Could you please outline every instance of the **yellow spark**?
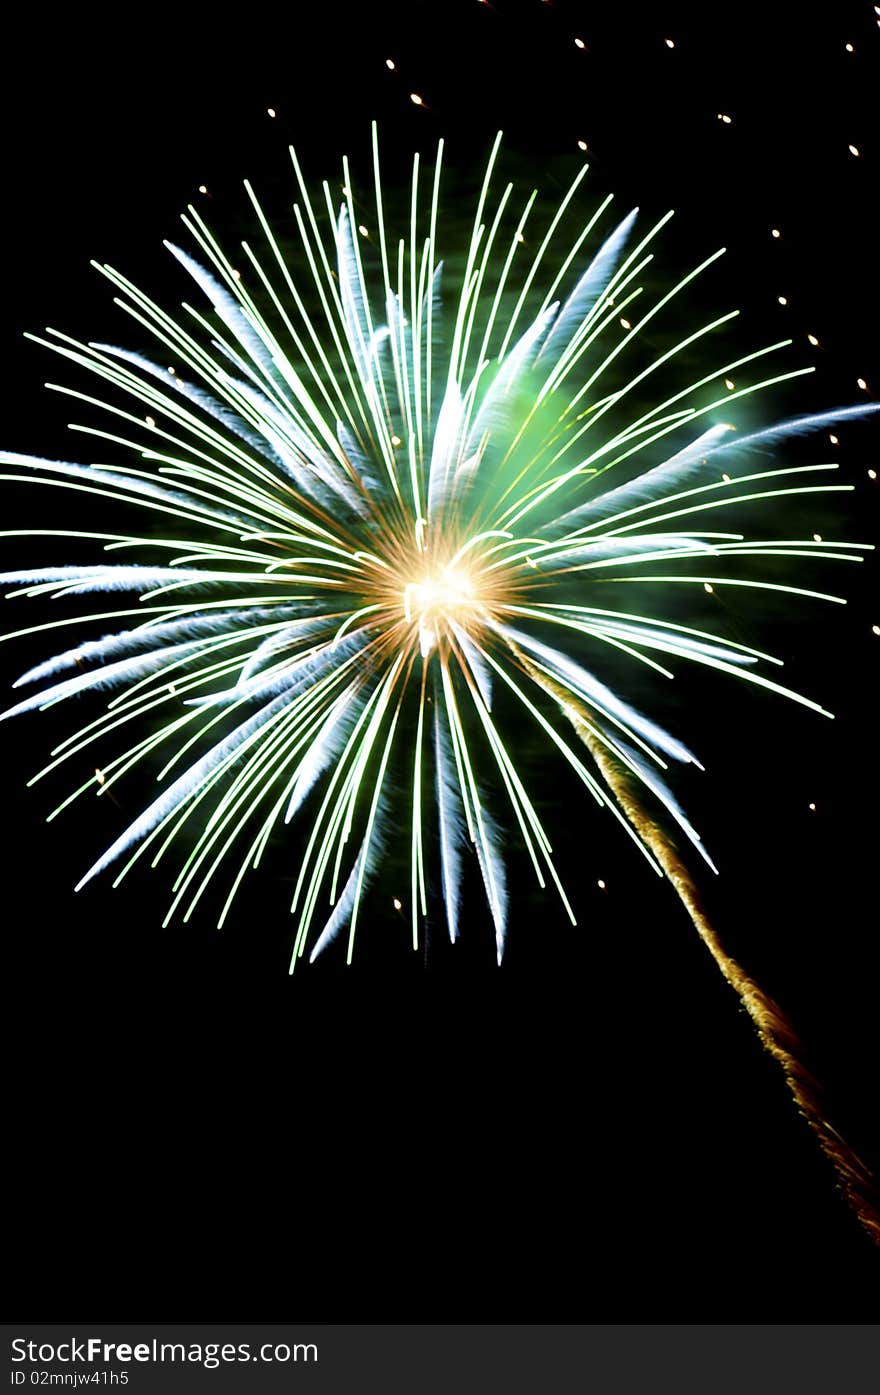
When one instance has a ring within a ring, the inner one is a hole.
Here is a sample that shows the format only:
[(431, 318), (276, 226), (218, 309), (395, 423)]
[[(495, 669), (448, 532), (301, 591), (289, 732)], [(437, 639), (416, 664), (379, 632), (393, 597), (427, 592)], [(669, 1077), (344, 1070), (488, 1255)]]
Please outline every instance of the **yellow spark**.
[(675, 45), (674, 41), (670, 38), (666, 38), (664, 42), (669, 49), (674, 49)]
[(854, 144), (850, 143), (848, 147), (849, 152), (855, 157), (859, 157), (860, 153), (859, 149)]
[(732, 118), (730, 115), (722, 113), (718, 113), (718, 119), (724, 124), (732, 124)]
[(810, 811), (815, 812), (817, 807), (815, 803), (811, 802), (808, 807), (809, 807)]
[(854, 46), (850, 43), (845, 43), (845, 50), (849, 53), (854, 53)]
[(394, 909), (398, 912), (402, 910), (402, 903), (399, 898), (395, 897), (393, 900), (393, 905)]
[(874, 624), (872, 627), (872, 633), (877, 636), (880, 636), (880, 625)]
[(816, 336), (809, 334), (807, 337), (810, 344), (815, 347), (819, 345), (819, 342)]
[(581, 139), (577, 143), (579, 149), (583, 152), (587, 152), (588, 148), (587, 142)]
[(706, 582), (704, 585), (704, 590), (709, 594), (714, 594), (714, 588), (710, 583)]
[(722, 480), (726, 483), (731, 483), (731, 477), (726, 473), (722, 473)]
[(877, 472), (874, 468), (869, 468), (867, 472), (869, 478), (873, 481), (877, 479)]
[(99, 768), (95, 768), (95, 776), (97, 783), (102, 787), (105, 783), (105, 775)]
[(782, 306), (786, 306), (788, 303), (787, 297), (783, 296), (778, 296), (778, 303)]
[(575, 45), (581, 50), (585, 50), (586, 45), (583, 39), (577, 36), (574, 41)]
[(417, 106), (421, 106), (424, 105), (423, 98), (419, 94), (412, 92), (414, 93), (410, 93), (410, 98), (411, 102)]
[(829, 439), (831, 443), (836, 445), (839, 444), (839, 438), (835, 434), (831, 433), (829, 435)]
[(207, 187), (203, 184), (198, 185), (198, 192), (204, 195), (208, 193)]
[(858, 387), (863, 391), (867, 391), (867, 381), (863, 378), (858, 378), (857, 383)]
[(771, 236), (776, 239), (779, 239), (781, 236), (781, 231), (777, 228), (771, 228)]
[(394, 447), (399, 447), (401, 444), (401, 438), (395, 434), (391, 438), (391, 442)]
[(365, 238), (369, 236), (369, 232), (365, 225), (359, 223), (358, 230), (361, 236), (365, 237)]
[(155, 419), (151, 416), (146, 416), (145, 419), (146, 424), (151, 428), (155, 428), (156, 424)]
[(274, 119), (277, 115), (276, 110), (272, 107), (267, 107), (267, 114), (269, 117)]
[(396, 65), (392, 59), (389, 58), (385, 60), (386, 68), (390, 71), (396, 71)]
[(733, 380), (729, 378), (725, 378), (724, 382), (726, 387), (729, 391), (733, 391), (735, 387), (735, 384)]
[(476, 589), (470, 574), (447, 565), (439, 574), (426, 573), (417, 580), (407, 584), (403, 593), (403, 613), (408, 624), (418, 619), (421, 625), (434, 631), (436, 620), (450, 616), (464, 621), (477, 608)]
[(602, 879), (598, 879), (597, 883), (597, 887), (602, 890), (606, 890), (606, 882)]
[(813, 533), (813, 540), (819, 544), (822, 540), (822, 535), (817, 533)]
[(622, 316), (619, 323), (627, 330), (631, 329), (631, 322)]

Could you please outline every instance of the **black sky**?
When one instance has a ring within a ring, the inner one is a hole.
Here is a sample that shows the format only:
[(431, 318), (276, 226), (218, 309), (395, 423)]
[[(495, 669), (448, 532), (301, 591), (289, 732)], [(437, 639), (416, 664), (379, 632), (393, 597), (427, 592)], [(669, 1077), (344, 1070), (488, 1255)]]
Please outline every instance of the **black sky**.
[[(160, 871), (74, 895), (71, 886), (120, 827), (112, 804), (42, 823), (64, 785), (24, 787), (70, 719), (63, 711), (3, 728), (10, 1198), (10, 1308), (18, 1317), (162, 1320), (841, 1321), (876, 1318), (880, 1263), (847, 1211), (779, 1077), (669, 889), (657, 883), (616, 828), (585, 805), (565, 805), (558, 838), (582, 923), (573, 931), (521, 879), (502, 970), (477, 901), (454, 954), (435, 936), (426, 959), (406, 951), (406, 927), (378, 904), (351, 970), (332, 958), (287, 979), (289, 869), (280, 855), (222, 936), (208, 917), (162, 932), (167, 887)], [(738, 343), (793, 336), (792, 363), (817, 363), (804, 400), (818, 408), (857, 401), (880, 384), (876, 247), (878, 17), (869, 3), (703, 6), (697, 19), (682, 6), (448, 2), (244, 8), (233, 18), (165, 10), (24, 17), (2, 96), (4, 142), (3, 447), (57, 458), (83, 458), (84, 439), (68, 439), (69, 404), (40, 383), (67, 380), (59, 364), (20, 336), (48, 325), (86, 339), (123, 339), (127, 328), (89, 259), (108, 260), (162, 298), (180, 291), (161, 243), (203, 183), (213, 226), (242, 236), (244, 176), (281, 201), (292, 139), (314, 177), (335, 176), (345, 151), (368, 170), (369, 120), (378, 119), (390, 175), (443, 135), (464, 188), (501, 128), (517, 180), (556, 194), (586, 140), (594, 190), (654, 214), (678, 211), (660, 263), (670, 275), (726, 244), (710, 295), (743, 311)], [(722, 873), (708, 893), (721, 936), (798, 1021), (836, 1122), (865, 1156), (880, 1161), (877, 1119), (876, 714), (876, 565), (822, 575), (852, 603), (767, 613), (773, 645), (790, 663), (788, 679), (836, 713), (835, 722), (684, 672), (681, 718), (708, 771), (682, 790)], [(865, 425), (840, 431), (843, 476), (857, 488), (838, 514), (846, 536), (877, 542), (877, 430)], [(4, 526), (64, 526), (36, 492), (9, 489)], [(50, 649), (30, 641), (2, 646), (4, 683)], [(725, 621), (750, 625), (751, 604), (731, 603)], [(28, 548), (10, 545), (8, 566), (27, 565)]]

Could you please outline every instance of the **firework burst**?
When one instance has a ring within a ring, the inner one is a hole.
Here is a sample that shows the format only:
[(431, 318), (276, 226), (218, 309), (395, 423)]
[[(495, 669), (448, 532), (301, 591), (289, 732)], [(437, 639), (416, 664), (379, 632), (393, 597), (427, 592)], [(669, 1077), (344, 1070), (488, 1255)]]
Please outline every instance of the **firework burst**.
[[(243, 244), (246, 274), (234, 266), (194, 208), (183, 218), (201, 257), (170, 248), (212, 308), (174, 319), (112, 268), (101, 267), (133, 320), (159, 343), (158, 358), (55, 334), (41, 341), (109, 386), (106, 428), (89, 428), (113, 463), (75, 464), (4, 454), (15, 475), (146, 510), (171, 536), (65, 531), (136, 559), (5, 573), (26, 596), (132, 592), (138, 605), (87, 617), (127, 625), (59, 653), (23, 675), (18, 686), (43, 685), (4, 715), (42, 708), (90, 691), (122, 688), (104, 714), (61, 743), (44, 775), (108, 735), (150, 730), (102, 767), (96, 793), (104, 796), (135, 766), (161, 757), (161, 792), (86, 873), (80, 885), (123, 858), (117, 881), (141, 858), (186, 846), (170, 912), (191, 915), (218, 873), (226, 873), (221, 925), (247, 869), (258, 866), (272, 832), (301, 813), (307, 821), (292, 907), (295, 923), (292, 963), (344, 936), (350, 960), (365, 895), (394, 831), (407, 830), (412, 943), (424, 934), (433, 866), (438, 866), (448, 935), (457, 938), (464, 856), (475, 852), (501, 961), (507, 913), (503, 826), (513, 830), (541, 885), (551, 885), (574, 921), (546, 831), (517, 767), (516, 750), (495, 709), (517, 710), (600, 803), (615, 815), (657, 872), (669, 874), (719, 965), (740, 994), (841, 1173), (849, 1166), (808, 1096), (770, 1004), (716, 942), (662, 820), (713, 865), (666, 779), (669, 764), (699, 763), (686, 744), (626, 698), (627, 664), (670, 678), (669, 662), (686, 659), (823, 711), (770, 676), (780, 661), (739, 642), (662, 618), (641, 601), (675, 584), (821, 594), (744, 572), (740, 563), (763, 558), (860, 560), (859, 545), (799, 538), (755, 540), (726, 527), (755, 503), (849, 489), (834, 479), (835, 464), (784, 465), (769, 458), (784, 439), (872, 409), (855, 406), (741, 434), (730, 424), (740, 400), (810, 369), (753, 374), (786, 340), (714, 367), (640, 411), (631, 405), (733, 315), (699, 325), (623, 381), (618, 364), (721, 254), (714, 254), (648, 305), (641, 282), (668, 215), (637, 237), (635, 210), (614, 227), (605, 201), (570, 242), (561, 233), (586, 171), (581, 170), (543, 234), (531, 236), (534, 195), (518, 213), (512, 185), (496, 190), (494, 145), (451, 303), (441, 305), (440, 149), (431, 171), (414, 162), (407, 234), (394, 241), (387, 229), (374, 131), (374, 206), (356, 207), (346, 162), (341, 209), (328, 187), (313, 201), (294, 154), (300, 281), (250, 186), (262, 250)], [(62, 805), (96, 790), (92, 774)], [(753, 379), (737, 390), (729, 375), (747, 371)], [(141, 463), (118, 465), (119, 452), (132, 450)], [(623, 582), (637, 599), (618, 607)]]

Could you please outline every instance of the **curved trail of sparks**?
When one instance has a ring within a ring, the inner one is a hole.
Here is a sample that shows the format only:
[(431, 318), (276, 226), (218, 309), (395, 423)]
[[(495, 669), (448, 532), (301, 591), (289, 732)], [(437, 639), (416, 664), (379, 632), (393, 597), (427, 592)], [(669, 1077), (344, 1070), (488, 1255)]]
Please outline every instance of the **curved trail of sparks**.
[(593, 738), (586, 743), (630, 822), (653, 853), (672, 884), (705, 945), (724, 978), (736, 992), (749, 1015), (766, 1050), (780, 1066), (795, 1103), (815, 1135), (821, 1149), (833, 1167), (846, 1200), (875, 1244), (880, 1245), (880, 1200), (875, 1177), (826, 1117), (821, 1086), (804, 1062), (805, 1049), (787, 1015), (725, 949), (703, 909), (696, 884), (669, 838), (648, 816), (628, 787), (622, 771)]
[(567, 717), (595, 761), (624, 814), (675, 889), (701, 939), (727, 983), (734, 989), (753, 1023), (764, 1048), (780, 1066), (793, 1099), (832, 1166), (845, 1199), (873, 1242), (880, 1246), (880, 1200), (874, 1175), (827, 1118), (821, 1086), (804, 1062), (805, 1049), (789, 1017), (726, 950), (704, 910), (697, 885), (669, 836), (652, 820), (632, 786), (626, 771), (594, 734), (588, 715), (552, 684), (521, 653), (517, 656), (536, 683), (558, 702), (564, 702)]

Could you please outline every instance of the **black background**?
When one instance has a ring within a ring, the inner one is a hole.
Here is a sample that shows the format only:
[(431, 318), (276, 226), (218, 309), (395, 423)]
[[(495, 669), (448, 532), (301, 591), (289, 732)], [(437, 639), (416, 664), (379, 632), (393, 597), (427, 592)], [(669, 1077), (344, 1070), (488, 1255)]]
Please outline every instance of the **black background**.
[[(876, 1317), (880, 1262), (839, 1198), (807, 1128), (669, 888), (657, 883), (613, 825), (559, 786), (561, 860), (576, 891), (577, 930), (518, 882), (506, 961), (496, 970), (488, 925), (475, 899), (463, 943), (449, 950), (438, 927), (425, 956), (406, 950), (407, 926), (378, 902), (349, 970), (333, 955), (288, 980), (290, 866), (282, 848), (222, 934), (208, 916), (160, 930), (168, 893), (160, 871), (73, 895), (71, 886), (139, 804), (101, 802), (44, 827), (42, 819), (73, 782), (24, 788), (71, 718), (62, 711), (3, 728), (8, 1066), (7, 1219), (13, 1311), (28, 1318), (601, 1321), (855, 1320)], [(24, 15), (2, 98), (4, 140), (3, 447), (53, 457), (88, 458), (85, 438), (67, 439), (68, 402), (39, 385), (72, 376), (20, 335), (48, 324), (87, 339), (124, 339), (127, 327), (88, 258), (110, 261), (171, 306), (181, 291), (160, 240), (179, 236), (175, 216), (205, 183), (214, 227), (236, 234), (246, 211), (240, 179), (277, 191), (287, 176), (285, 145), (293, 139), (313, 176), (333, 176), (345, 151), (367, 166), (370, 118), (379, 119), (391, 175), (444, 134), (457, 167), (478, 171), (500, 127), (519, 184), (555, 194), (582, 138), (590, 145), (592, 191), (678, 215), (660, 262), (673, 273), (727, 244), (711, 293), (742, 309), (742, 344), (793, 335), (792, 363), (818, 362), (805, 400), (821, 407), (861, 400), (856, 378), (877, 383), (876, 191), (880, 33), (870, 4), (706, 6), (698, 20), (680, 7), (454, 3), (248, 7), (227, 16), (172, 9)], [(797, 1020), (838, 1125), (866, 1157), (877, 1159), (876, 711), (875, 564), (819, 576), (852, 599), (847, 609), (803, 601), (761, 638), (790, 662), (787, 678), (837, 713), (835, 722), (685, 670), (678, 678), (689, 738), (708, 770), (682, 790), (722, 872), (709, 897), (723, 939)], [(858, 487), (842, 508), (844, 536), (877, 541), (876, 428), (841, 429), (843, 476)], [(69, 526), (59, 505), (10, 485), (4, 526)], [(51, 649), (33, 640), (3, 647), (8, 680)], [(744, 625), (756, 609), (745, 592), (727, 617)], [(27, 565), (33, 551), (10, 544), (8, 566)]]

